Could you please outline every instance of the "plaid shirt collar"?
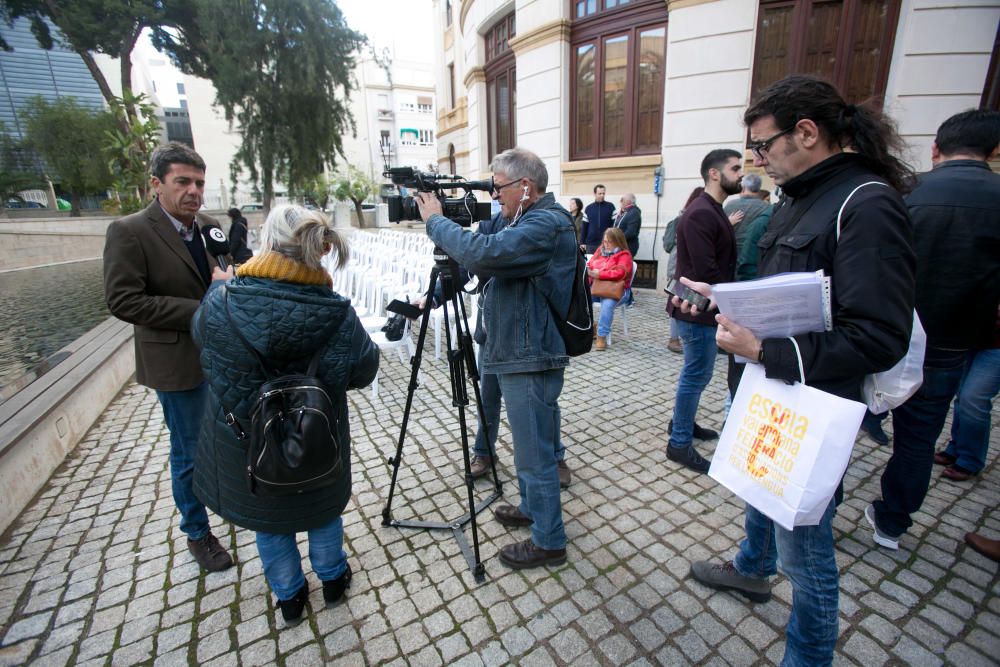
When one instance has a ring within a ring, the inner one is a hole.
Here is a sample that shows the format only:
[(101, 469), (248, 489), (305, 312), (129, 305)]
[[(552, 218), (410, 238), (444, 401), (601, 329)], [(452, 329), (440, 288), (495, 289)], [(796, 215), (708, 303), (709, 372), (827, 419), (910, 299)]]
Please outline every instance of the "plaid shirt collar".
[(194, 239), (195, 225), (193, 221), (190, 225), (186, 225), (166, 211), (166, 210), (160, 203), (160, 208), (170, 221), (179, 234), (185, 242), (189, 243)]

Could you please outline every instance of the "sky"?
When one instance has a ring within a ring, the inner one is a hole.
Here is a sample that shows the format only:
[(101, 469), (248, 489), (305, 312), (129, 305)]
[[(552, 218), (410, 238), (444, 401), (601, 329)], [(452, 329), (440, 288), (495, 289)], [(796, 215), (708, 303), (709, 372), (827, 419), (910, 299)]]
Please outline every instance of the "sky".
[(345, 16), (350, 27), (366, 34), (378, 49), (390, 48), (398, 58), (433, 62), (433, 38), (430, 33), (433, 28), (432, 12), (434, 8), (430, 0), (334, 0)]

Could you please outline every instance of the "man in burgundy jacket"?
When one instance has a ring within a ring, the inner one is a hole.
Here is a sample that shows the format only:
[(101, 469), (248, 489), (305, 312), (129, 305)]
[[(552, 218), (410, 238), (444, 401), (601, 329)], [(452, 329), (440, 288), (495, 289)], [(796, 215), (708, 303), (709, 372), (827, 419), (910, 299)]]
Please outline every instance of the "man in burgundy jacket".
[[(737, 254), (735, 236), (731, 225), (722, 208), (722, 203), (728, 196), (741, 192), (742, 157), (739, 152), (729, 149), (715, 149), (702, 160), (701, 173), (705, 183), (705, 191), (687, 207), (678, 223), (676, 232), (677, 260), (675, 278), (683, 277), (711, 284), (734, 281)], [(694, 449), (692, 442), (694, 437), (704, 440), (718, 437), (717, 432), (695, 425), (695, 417), (702, 392), (712, 377), (717, 348), (715, 339), (716, 325), (714, 312), (684, 313), (668, 300), (667, 311), (676, 320), (678, 332), (683, 343), (684, 364), (678, 379), (673, 418), (668, 427), (669, 438), (667, 457), (701, 474), (709, 470), (709, 462)]]

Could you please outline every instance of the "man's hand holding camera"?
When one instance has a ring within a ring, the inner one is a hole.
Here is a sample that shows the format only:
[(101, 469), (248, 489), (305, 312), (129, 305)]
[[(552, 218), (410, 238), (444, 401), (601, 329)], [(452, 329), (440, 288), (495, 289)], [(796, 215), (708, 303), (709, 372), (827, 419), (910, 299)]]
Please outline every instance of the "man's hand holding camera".
[(433, 193), (423, 192), (418, 192), (414, 194), (414, 200), (416, 201), (420, 214), (422, 220), (427, 221), (433, 215), (443, 215), (443, 209), (440, 201)]

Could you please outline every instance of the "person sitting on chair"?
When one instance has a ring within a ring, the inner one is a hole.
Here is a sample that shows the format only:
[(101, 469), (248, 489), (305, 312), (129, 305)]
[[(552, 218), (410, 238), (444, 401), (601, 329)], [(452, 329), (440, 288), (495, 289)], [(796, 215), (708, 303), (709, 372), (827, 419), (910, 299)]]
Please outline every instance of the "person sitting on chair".
[(593, 301), (601, 303), (600, 316), (597, 326), (595, 350), (604, 351), (608, 346), (607, 341), (613, 321), (615, 306), (629, 303), (633, 264), (633, 258), (628, 249), (625, 235), (621, 229), (612, 227), (606, 230), (601, 245), (588, 262), (587, 269), (590, 281), (598, 280), (623, 283), (623, 294), (617, 298), (594, 293)]

